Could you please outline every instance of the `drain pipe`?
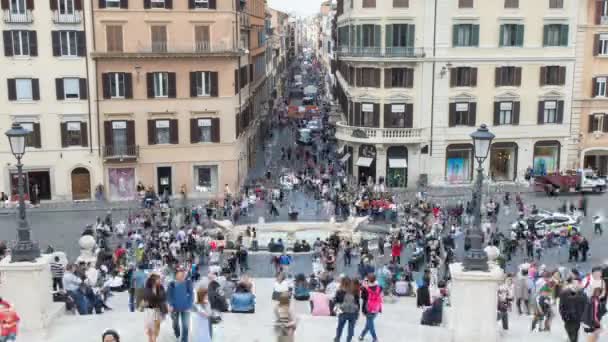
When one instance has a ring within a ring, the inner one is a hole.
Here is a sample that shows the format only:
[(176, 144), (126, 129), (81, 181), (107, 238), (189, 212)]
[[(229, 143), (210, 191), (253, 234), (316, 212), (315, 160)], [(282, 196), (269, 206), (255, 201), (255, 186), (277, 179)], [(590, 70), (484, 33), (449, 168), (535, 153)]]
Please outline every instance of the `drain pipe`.
[(437, 0), (435, 0), (434, 3), (433, 41), (432, 52), (433, 61), (432, 64), (432, 78), (431, 101), (431, 112), (430, 133), (429, 156), (432, 157), (433, 151), (433, 145), (434, 123), (434, 113), (435, 91), (435, 87), (436, 59), (435, 61), (436, 53), (437, 27)]
[[(92, 123), (92, 114), (91, 116), (92, 108), (92, 96), (91, 91), (88, 91), (87, 101), (88, 111), (88, 130), (89, 142), (88, 142), (90, 153), (93, 153), (93, 146)], [(87, 53), (85, 57), (85, 61), (86, 79), (87, 90), (91, 90), (91, 81), (89, 75), (89, 54)], [(83, 22), (83, 27), (85, 38), (87, 35), (87, 23), (86, 16), (87, 11), (85, 7), (89, 4), (93, 7), (93, 4), (89, 2), (85, 2), (83, 8), (82, 14)], [(94, 28), (93, 26), (92, 38), (93, 40), (93, 47), (95, 41)], [(90, 13), (93, 13), (92, 8)], [(89, 50), (88, 48), (84, 50)]]

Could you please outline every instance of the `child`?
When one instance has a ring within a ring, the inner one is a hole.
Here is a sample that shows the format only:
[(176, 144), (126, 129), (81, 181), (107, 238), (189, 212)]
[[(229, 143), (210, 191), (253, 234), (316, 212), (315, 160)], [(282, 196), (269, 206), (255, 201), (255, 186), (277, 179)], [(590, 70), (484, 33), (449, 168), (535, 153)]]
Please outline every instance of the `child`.
[(548, 330), (548, 327), (543, 328), (543, 320), (550, 320), (550, 307), (551, 303), (550, 296), (550, 290), (548, 286), (543, 286), (540, 291), (540, 295), (537, 297), (536, 304), (536, 311), (532, 322), (531, 331), (535, 330), (537, 323), (539, 324), (539, 331)]
[(16, 312), (6, 303), (0, 303), (0, 319), (1, 329), (0, 338), (2, 342), (7, 342), (16, 341), (17, 333), (17, 326), (20, 319)]

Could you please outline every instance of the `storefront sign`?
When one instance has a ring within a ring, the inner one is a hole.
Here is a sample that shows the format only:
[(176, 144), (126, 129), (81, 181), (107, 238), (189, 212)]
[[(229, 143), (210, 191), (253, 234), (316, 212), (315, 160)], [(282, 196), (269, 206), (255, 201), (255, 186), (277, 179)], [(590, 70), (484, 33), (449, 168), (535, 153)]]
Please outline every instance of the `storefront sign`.
[(404, 113), (405, 111), (405, 105), (403, 104), (399, 105), (392, 105), (391, 109), (392, 113)]
[(373, 109), (373, 104), (365, 103), (363, 104), (362, 105), (362, 111), (365, 112), (371, 112), (375, 111)]

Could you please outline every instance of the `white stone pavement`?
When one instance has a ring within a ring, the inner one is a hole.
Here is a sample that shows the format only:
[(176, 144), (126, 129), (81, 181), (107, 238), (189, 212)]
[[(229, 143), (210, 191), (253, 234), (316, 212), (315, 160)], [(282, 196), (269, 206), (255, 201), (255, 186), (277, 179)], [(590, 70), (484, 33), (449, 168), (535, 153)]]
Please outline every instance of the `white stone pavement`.
[[(127, 304), (127, 294), (123, 293), (110, 298), (110, 305), (115, 309), (101, 315), (79, 316), (65, 315), (54, 321), (52, 328), (44, 335), (20, 335), (18, 341), (35, 342), (100, 342), (103, 330), (110, 328), (117, 330), (121, 336), (121, 341), (130, 342), (146, 342), (147, 339), (143, 332), (143, 313), (128, 313)], [(416, 308), (414, 298), (401, 298), (394, 303), (385, 303), (384, 312), (377, 318), (377, 330), (380, 342), (450, 342), (450, 335), (446, 327), (428, 327), (419, 325), (421, 310)], [(256, 291), (259, 298), (255, 314), (224, 314), (222, 323), (218, 326), (217, 337), (213, 342), (267, 342), (274, 341), (272, 304), (270, 299), (272, 290), (273, 279), (256, 279)], [(299, 321), (296, 333), (296, 341), (333, 342), (337, 320), (333, 317), (310, 317), (307, 302), (294, 302)], [(501, 334), (501, 341), (510, 342), (535, 341), (542, 342), (567, 341), (561, 321), (557, 318), (554, 322), (550, 333), (529, 332), (531, 317), (510, 314), (510, 330)], [(170, 327), (170, 318), (163, 322), (159, 342), (176, 342)], [(355, 335), (362, 330), (365, 318), (361, 317), (357, 323)]]

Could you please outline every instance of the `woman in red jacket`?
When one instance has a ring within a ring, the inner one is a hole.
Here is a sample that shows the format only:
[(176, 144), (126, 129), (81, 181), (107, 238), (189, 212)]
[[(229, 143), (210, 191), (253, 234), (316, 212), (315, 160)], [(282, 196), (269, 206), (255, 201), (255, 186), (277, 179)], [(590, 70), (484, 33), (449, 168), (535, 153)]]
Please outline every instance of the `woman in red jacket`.
[(400, 264), (400, 258), (401, 254), (402, 246), (399, 240), (395, 239), (392, 244), (391, 252), (392, 258), (392, 262), (395, 263)]

